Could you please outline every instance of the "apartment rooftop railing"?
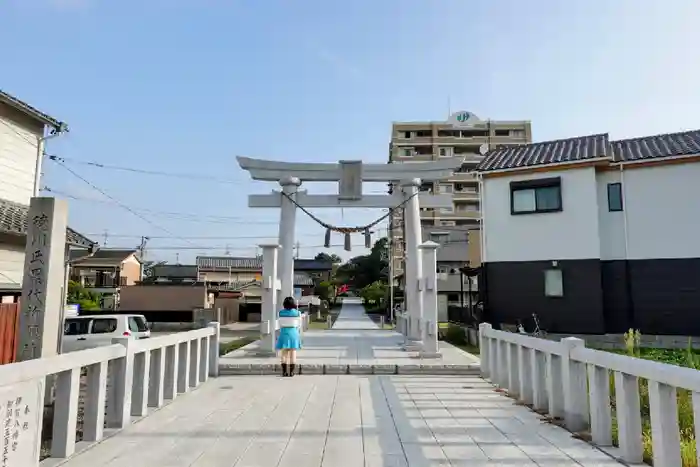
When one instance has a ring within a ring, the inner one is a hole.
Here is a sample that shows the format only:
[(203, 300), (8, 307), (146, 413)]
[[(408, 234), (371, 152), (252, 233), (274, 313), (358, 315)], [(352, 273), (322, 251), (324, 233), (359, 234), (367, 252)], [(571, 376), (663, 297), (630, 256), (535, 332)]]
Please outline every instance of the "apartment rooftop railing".
[[(206, 328), (148, 339), (138, 340), (128, 337), (115, 338), (112, 345), (62, 354), (56, 356), (0, 366), (0, 391), (4, 396), (0, 401), (4, 415), (5, 437), (4, 465), (28, 467), (37, 466), (40, 458), (48, 458), (41, 465), (46, 465), (71, 456), (76, 452), (131, 424), (134, 417), (146, 416), (149, 408), (157, 408), (207, 381), (208, 376), (218, 376), (219, 338), (219, 323), (210, 323)], [(53, 385), (54, 393), (51, 434), (41, 433), (44, 422), (45, 405), (47, 384)], [(82, 436), (82, 443), (76, 443), (79, 432)]]
[[(641, 463), (644, 456), (643, 426), (639, 379), (648, 380), (648, 390), (653, 462), (655, 466), (682, 467), (681, 446), (678, 412), (677, 389), (691, 391), (695, 439), (700, 435), (700, 371), (692, 369), (586, 348), (583, 339), (568, 337), (558, 342), (525, 335), (495, 330), (488, 324), (482, 323), (479, 330), (482, 375), (524, 403), (551, 417), (563, 419), (566, 428), (573, 432), (589, 432), (593, 443), (603, 448), (613, 446), (613, 419), (616, 423), (620, 459), (629, 463)], [(611, 401), (611, 389), (614, 390), (614, 405)]]

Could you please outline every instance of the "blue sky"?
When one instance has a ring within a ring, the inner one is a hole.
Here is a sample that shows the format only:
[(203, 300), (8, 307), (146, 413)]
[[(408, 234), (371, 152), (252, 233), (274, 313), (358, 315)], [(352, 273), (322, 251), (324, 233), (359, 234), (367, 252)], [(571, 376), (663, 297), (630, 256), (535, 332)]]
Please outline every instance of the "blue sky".
[[(0, 0), (0, 43), (4, 44), (0, 87), (69, 123), (72, 133), (51, 142), (46, 151), (68, 158), (143, 169), (198, 175), (191, 179), (150, 176), (70, 164), (71, 168), (127, 206), (137, 209), (169, 234), (111, 202), (53, 163), (46, 162), (44, 184), (62, 192), (104, 202), (70, 201), (71, 225), (101, 242), (107, 229), (109, 247), (137, 245), (140, 235), (151, 235), (149, 258), (174, 261), (178, 245), (181, 263), (192, 261), (197, 254), (223, 254), (227, 246), (232, 255), (253, 254), (255, 245), (276, 236), (278, 211), (247, 209), (247, 194), (270, 192), (274, 184), (250, 181), (237, 165), (235, 155), (295, 161), (332, 161), (347, 159), (386, 162), (392, 121), (446, 119), (449, 95), (453, 109), (471, 110), (484, 119), (531, 119), (535, 141), (603, 132), (619, 138), (700, 128), (700, 61), (696, 59), (700, 35), (695, 19), (700, 17), (698, 0), (432, 0), (356, 0), (352, 2), (292, 0)], [(303, 257), (321, 251), (324, 231), (300, 214), (297, 231)], [(360, 210), (316, 210), (323, 219), (342, 225), (366, 224), (382, 212)], [(196, 217), (166, 216), (158, 212), (196, 213)], [(328, 192), (333, 186), (306, 186), (310, 191)], [(229, 183), (202, 180), (209, 175)], [(154, 238), (176, 235), (190, 240)]]

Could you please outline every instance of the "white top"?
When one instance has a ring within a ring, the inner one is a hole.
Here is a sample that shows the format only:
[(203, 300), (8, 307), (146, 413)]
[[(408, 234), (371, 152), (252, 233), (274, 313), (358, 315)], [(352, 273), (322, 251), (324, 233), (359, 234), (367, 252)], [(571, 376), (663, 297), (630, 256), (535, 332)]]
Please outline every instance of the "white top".
[(285, 328), (300, 327), (301, 325), (301, 319), (298, 317), (280, 317), (279, 316), (278, 321), (280, 328)]

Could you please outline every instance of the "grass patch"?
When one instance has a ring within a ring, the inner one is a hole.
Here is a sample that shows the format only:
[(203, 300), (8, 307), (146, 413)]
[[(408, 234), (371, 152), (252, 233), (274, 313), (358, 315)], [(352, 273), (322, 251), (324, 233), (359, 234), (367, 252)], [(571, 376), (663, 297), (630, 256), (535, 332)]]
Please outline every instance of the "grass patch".
[[(696, 446), (694, 430), (694, 421), (691, 391), (677, 387), (678, 422), (681, 442), (680, 448), (683, 467), (698, 467), (696, 455)], [(611, 352), (683, 367), (696, 368), (696, 361), (700, 353), (696, 350), (688, 349), (684, 350), (678, 349), (638, 348), (630, 351), (626, 350), (604, 350)], [(642, 421), (642, 436), (644, 451), (644, 461), (651, 465), (653, 456), (649, 398), (648, 380), (640, 378), (639, 383), (640, 404)], [(610, 377), (611, 408), (613, 409), (613, 444), (619, 447), (618, 438), (614, 379), (612, 371)]]
[(467, 342), (465, 331), (462, 327), (449, 323), (439, 323), (438, 325), (439, 339), (449, 343), (454, 346), (457, 347), (466, 352), (477, 356), (480, 355), (480, 351), (478, 347), (472, 345)]
[(254, 337), (242, 337), (242, 338), (229, 342), (220, 343), (219, 348), (219, 355), (222, 356), (233, 351), (238, 349), (253, 342), (258, 339)]

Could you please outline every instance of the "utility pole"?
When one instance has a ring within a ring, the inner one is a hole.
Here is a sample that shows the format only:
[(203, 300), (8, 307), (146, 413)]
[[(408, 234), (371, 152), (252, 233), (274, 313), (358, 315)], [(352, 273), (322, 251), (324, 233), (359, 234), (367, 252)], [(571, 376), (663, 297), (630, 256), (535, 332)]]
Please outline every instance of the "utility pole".
[(108, 230), (106, 229), (104, 230), (103, 241), (103, 247), (107, 247), (108, 241)]
[(300, 249), (300, 242), (297, 241), (295, 247), (295, 258), (298, 259), (299, 259)]
[(179, 252), (176, 252), (176, 264), (178, 265), (180, 264), (179, 257)]
[(144, 236), (141, 237), (141, 242), (138, 248), (138, 249), (140, 253), (140, 257), (141, 261), (145, 260), (146, 251), (146, 247), (147, 243), (150, 239), (150, 237)]
[(45, 154), (45, 144), (47, 140), (57, 137), (66, 132), (68, 132), (68, 127), (62, 122), (59, 127), (54, 127), (48, 135), (43, 134), (37, 138), (37, 146), (34, 177), (33, 196), (38, 197), (40, 196), (41, 186), (41, 178), (42, 174), (43, 158)]

